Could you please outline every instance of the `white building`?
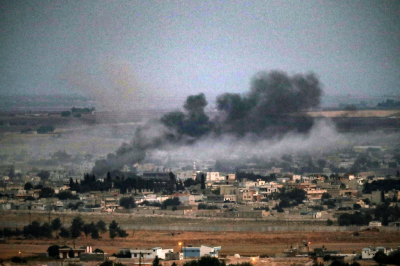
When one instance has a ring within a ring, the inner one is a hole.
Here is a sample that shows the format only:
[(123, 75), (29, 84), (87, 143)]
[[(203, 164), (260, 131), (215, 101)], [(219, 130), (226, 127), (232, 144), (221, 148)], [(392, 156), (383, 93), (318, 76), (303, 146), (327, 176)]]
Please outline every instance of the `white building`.
[(173, 252), (173, 249), (164, 249), (160, 247), (156, 247), (152, 249), (130, 249), (131, 257), (132, 258), (138, 258), (141, 256), (142, 258), (153, 259), (157, 256), (160, 259), (165, 259), (165, 254), (168, 253)]
[(369, 226), (372, 227), (378, 227), (382, 226), (382, 223), (379, 221), (371, 221), (370, 223), (369, 221)]
[(374, 249), (370, 247), (366, 248), (363, 248), (362, 251), (362, 259), (373, 259), (373, 258), (377, 252), (381, 251), (385, 254), (387, 255), (393, 251), (393, 249), (392, 248), (378, 247)]
[(206, 179), (206, 181), (219, 181), (224, 180), (224, 177), (220, 177), (220, 176), (219, 172), (207, 172)]

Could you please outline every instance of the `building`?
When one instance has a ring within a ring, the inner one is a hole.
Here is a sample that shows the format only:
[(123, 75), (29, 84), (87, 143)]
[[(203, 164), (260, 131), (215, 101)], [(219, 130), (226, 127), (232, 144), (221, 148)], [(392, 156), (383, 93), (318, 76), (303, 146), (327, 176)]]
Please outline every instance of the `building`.
[(169, 253), (165, 253), (165, 260), (183, 260), (183, 253), (181, 252), (175, 252), (177, 253), (171, 252), (167, 252)]
[(221, 178), (219, 172), (207, 172), (206, 179), (206, 181), (210, 181), (212, 182), (219, 181), (223, 181), (224, 179), (223, 175)]
[(371, 203), (375, 203), (378, 204), (382, 202), (382, 192), (380, 191), (372, 191), (371, 194), (363, 194), (363, 197), (365, 197), (369, 199)]
[[(59, 258), (64, 259), (71, 258), (71, 257), (75, 258), (79, 258), (81, 254), (86, 253), (92, 253), (92, 247), (88, 246), (87, 247), (73, 248), (65, 247), (67, 248), (59, 248)], [(72, 255), (73, 253), (73, 256), (69, 256)]]
[(202, 245), (199, 247), (193, 247), (190, 245), (187, 246), (182, 248), (183, 256), (185, 258), (193, 258), (207, 256), (214, 257), (218, 258), (218, 251), (221, 250), (221, 247), (214, 247), (210, 246)]
[(153, 259), (157, 256), (160, 259), (166, 259), (166, 253), (173, 253), (173, 249), (164, 249), (160, 247), (156, 247), (152, 249), (130, 249), (131, 257), (132, 258), (137, 258), (141, 257), (146, 259)]
[(369, 221), (369, 226), (372, 227), (378, 227), (382, 226), (382, 223), (379, 221), (371, 221), (370, 223)]
[(373, 258), (377, 252), (381, 251), (385, 254), (387, 255), (393, 251), (392, 248), (378, 247), (374, 249), (374, 248), (369, 247), (367, 248), (363, 248), (362, 251), (362, 259), (373, 259)]
[(154, 179), (168, 181), (170, 180), (170, 176), (169, 173), (165, 172), (143, 172), (143, 179)]

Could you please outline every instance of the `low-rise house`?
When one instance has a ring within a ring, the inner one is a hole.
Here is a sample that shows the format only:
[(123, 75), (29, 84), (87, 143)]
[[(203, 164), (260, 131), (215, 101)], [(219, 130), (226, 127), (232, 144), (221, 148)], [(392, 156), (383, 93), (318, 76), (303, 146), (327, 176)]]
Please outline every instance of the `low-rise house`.
[(165, 253), (165, 260), (183, 260), (183, 253), (181, 252), (175, 252), (177, 253), (171, 252), (167, 252), (169, 253)]
[(187, 246), (182, 248), (183, 256), (185, 258), (193, 258), (207, 256), (214, 257), (218, 258), (218, 251), (221, 250), (221, 247), (214, 247), (210, 246), (202, 245), (199, 247), (193, 247), (190, 245)]
[(371, 221), (370, 223), (369, 221), (369, 226), (372, 227), (381, 227), (382, 225), (383, 224), (379, 221)]
[(378, 247), (374, 249), (374, 248), (369, 247), (367, 248), (363, 248), (362, 251), (362, 259), (373, 259), (373, 258), (377, 252), (381, 251), (385, 254), (387, 255), (393, 251), (392, 248)]
[(89, 253), (87, 247), (75, 248), (66, 247), (64, 248), (60, 247), (62, 248), (59, 248), (59, 256), (61, 259), (65, 259), (70, 258), (70, 254), (73, 253), (73, 257), (78, 257), (83, 253)]
[(372, 191), (371, 194), (363, 194), (363, 198), (364, 197), (369, 199), (371, 203), (375, 203), (378, 204), (382, 202), (382, 198), (381, 191)]
[(314, 190), (309, 190), (305, 191), (307, 192), (307, 197), (310, 201), (311, 200), (321, 199), (323, 193), (327, 193), (327, 190), (325, 189), (312, 189)]
[(160, 259), (166, 259), (166, 254), (169, 253), (173, 253), (173, 249), (164, 249), (160, 247), (154, 247), (156, 248), (148, 249), (130, 249), (131, 257), (132, 258), (137, 258), (141, 257), (146, 259), (146, 258), (150, 259), (154, 259), (156, 256)]

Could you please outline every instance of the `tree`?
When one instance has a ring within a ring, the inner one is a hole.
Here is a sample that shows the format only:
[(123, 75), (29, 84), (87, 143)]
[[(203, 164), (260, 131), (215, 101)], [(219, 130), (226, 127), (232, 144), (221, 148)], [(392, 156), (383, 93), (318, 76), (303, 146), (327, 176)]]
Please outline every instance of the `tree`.
[(333, 221), (329, 219), (328, 218), (326, 225), (328, 226), (332, 226), (333, 225)]
[(40, 236), (43, 237), (48, 237), (48, 238), (52, 237), (52, 226), (48, 223), (44, 223), (40, 228)]
[(152, 266), (162, 266), (158, 257), (159, 256), (156, 256), (153, 261)]
[(33, 221), (32, 223), (26, 226), (24, 226), (23, 231), (24, 238), (25, 237), (32, 237), (37, 238), (41, 236), (41, 230), (40, 223), (36, 221)]
[(368, 205), (371, 204), (370, 200), (368, 198), (364, 198), (366, 199), (363, 199), (364, 203)]
[(21, 256), (15, 256), (11, 258), (11, 262), (19, 264), (26, 263), (27, 263), (27, 260), (24, 258), (19, 257)]
[(26, 184), (25, 182), (24, 189), (25, 190), (30, 190), (34, 187), (33, 186), (31, 183), (27, 182)]
[(100, 238), (99, 234), (99, 230), (96, 228), (94, 228), (91, 233), (91, 238), (94, 239), (99, 239)]
[(3, 229), (3, 235), (6, 237), (12, 237), (13, 235), (13, 233), (11, 229), (7, 227)]
[(91, 224), (84, 224), (82, 229), (84, 233), (86, 238), (87, 238), (88, 235), (92, 233), (93, 227), (92, 228)]
[(59, 236), (63, 238), (69, 238), (70, 236), (70, 231), (67, 229), (63, 227), (61, 227), (60, 230)]
[(57, 245), (54, 245), (50, 246), (47, 250), (47, 252), (49, 257), (58, 258), (59, 254), (59, 246)]
[(69, 111), (65, 111), (61, 112), (61, 114), (62, 117), (67, 117), (71, 115), (71, 112)]
[(184, 179), (183, 183), (185, 187), (188, 187), (193, 186), (197, 184), (197, 182), (191, 178), (189, 178), (185, 180)]
[(124, 230), (120, 228), (118, 228), (118, 236), (124, 238), (125, 238), (130, 235)]
[(181, 205), (181, 203), (178, 197), (174, 197), (174, 198), (171, 199), (171, 198), (164, 201), (163, 202), (161, 207), (162, 209), (166, 209), (168, 205), (169, 206), (177, 206)]
[(206, 188), (205, 185), (205, 177), (203, 173), (201, 175), (201, 190), (204, 190)]
[(71, 248), (68, 253), (69, 258), (74, 258), (75, 256), (74, 251), (71, 249), (73, 248)]
[(109, 234), (111, 239), (113, 239), (118, 236), (118, 231), (119, 227), (118, 223), (114, 220), (110, 223), (109, 228)]
[(67, 190), (63, 190), (65, 191), (61, 191), (55, 196), (57, 197), (61, 200), (72, 199), (78, 199), (80, 198), (76, 195), (73, 195), (71, 191)]
[(223, 261), (220, 262), (217, 258), (211, 257), (201, 257), (200, 259), (191, 261), (188, 261), (183, 264), (185, 266), (225, 266), (225, 262)]
[(96, 228), (102, 233), (108, 232), (107, 231), (107, 227), (106, 229), (107, 224), (102, 220), (99, 220), (96, 224)]
[(286, 199), (282, 199), (279, 204), (280, 209), (281, 208), (285, 208), (290, 207), (290, 202)]
[(73, 219), (70, 230), (71, 232), (71, 237), (75, 239), (79, 237), (80, 236), (82, 231), (83, 231), (83, 227), (85, 223), (84, 222), (80, 216), (78, 216)]
[(54, 131), (56, 129), (53, 126), (49, 125), (47, 126), (41, 126), (38, 130), (37, 128), (37, 133), (40, 134), (45, 134), (50, 132), (50, 133)]
[(169, 173), (169, 177), (168, 190), (169, 194), (171, 194), (175, 191), (176, 187), (176, 176), (171, 172)]
[(120, 206), (124, 207), (124, 209), (128, 209), (135, 208), (136, 206), (136, 204), (134, 199), (131, 195), (131, 197), (122, 197), (120, 200)]
[(45, 170), (41, 170), (37, 175), (39, 177), (43, 180), (48, 180), (50, 176), (50, 172)]
[(361, 209), (361, 205), (356, 203), (354, 204), (353, 205), (353, 209), (356, 210), (360, 210)]
[(51, 224), (52, 230), (56, 232), (56, 236), (57, 235), (57, 231), (61, 228), (62, 224), (61, 226), (61, 222), (60, 218), (57, 218), (53, 220), (52, 219)]
[(54, 191), (52, 188), (47, 187), (43, 187), (39, 193), (39, 198), (48, 198), (53, 197), (55, 192)]
[(331, 195), (329, 193), (325, 192), (324, 192), (321, 197), (321, 200), (326, 200), (331, 198)]

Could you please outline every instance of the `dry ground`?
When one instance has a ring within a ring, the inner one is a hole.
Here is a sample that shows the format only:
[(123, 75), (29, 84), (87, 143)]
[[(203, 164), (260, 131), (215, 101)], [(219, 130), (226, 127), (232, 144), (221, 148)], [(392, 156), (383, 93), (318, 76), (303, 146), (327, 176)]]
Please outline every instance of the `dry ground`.
[[(111, 240), (107, 234), (103, 234), (101, 240), (93, 240), (82, 235), (76, 242), (76, 246), (88, 245), (101, 249), (110, 254), (115, 253), (122, 247), (137, 248), (150, 248), (160, 246), (164, 248), (170, 248), (179, 249), (178, 243), (201, 245), (200, 244), (222, 246), (221, 255), (232, 255), (237, 253), (243, 255), (271, 255), (281, 253), (285, 248), (301, 244), (303, 240), (311, 242), (310, 248), (319, 248), (324, 245), (327, 249), (340, 250), (347, 253), (360, 252), (363, 247), (372, 246), (384, 246), (396, 248), (400, 245), (400, 231), (384, 232), (373, 232), (369, 231), (361, 232), (359, 236), (353, 236), (353, 232), (292, 232), (288, 231), (280, 232), (249, 232), (215, 231), (207, 230), (208, 226), (225, 223), (228, 227), (233, 224), (238, 225), (245, 224), (253, 226), (261, 225), (263, 221), (238, 221), (234, 220), (228, 221), (200, 219), (188, 219), (173, 217), (148, 217), (119, 214), (88, 214), (80, 213), (85, 223), (96, 222), (101, 219), (108, 224), (114, 219), (122, 226), (131, 224), (142, 225), (154, 225), (155, 229), (159, 225), (171, 224), (178, 226), (190, 223), (202, 225), (201, 231), (189, 231), (177, 230), (173, 231), (157, 230), (128, 230), (129, 236), (125, 239), (118, 238)], [(16, 255), (20, 251), (26, 256), (45, 252), (49, 246), (55, 244), (73, 246), (72, 240), (58, 239), (48, 239), (28, 240), (8, 239), (6, 244), (0, 244), (0, 258), (9, 258)], [(11, 227), (17, 223), (19, 229), (30, 220), (36, 220), (42, 223), (49, 220), (48, 213), (38, 213), (32, 212), (29, 219), (29, 211), (0, 211), (0, 225)], [(69, 226), (76, 213), (55, 214), (51, 213), (50, 220), (60, 217), (65, 227)]]
[[(296, 246), (306, 240), (311, 242), (310, 248), (319, 248), (324, 245), (327, 249), (340, 250), (346, 253), (352, 253), (353, 250), (359, 253), (363, 247), (370, 246), (387, 246), (395, 248), (400, 244), (400, 232), (362, 232), (357, 238), (348, 232), (238, 232), (211, 232), (163, 231), (148, 231), (144, 230), (136, 231), (128, 231), (129, 235), (126, 239), (117, 238), (113, 240), (109, 238), (107, 234), (103, 234), (101, 240), (93, 240), (88, 237), (82, 236), (76, 240), (76, 246), (80, 246), (89, 245), (95, 248), (99, 248), (110, 254), (118, 252), (118, 248), (128, 247), (131, 248), (150, 248), (160, 246), (164, 248), (172, 248), (179, 250), (178, 243), (191, 244), (195, 246), (202, 244), (218, 246), (222, 246), (221, 255), (229, 255), (238, 254), (247, 256), (272, 255), (280, 253), (286, 248), (291, 246)], [(61, 239), (48, 239), (28, 240), (8, 239), (6, 244), (0, 244), (0, 257), (4, 259), (17, 255), (20, 250), (24, 257), (45, 252), (49, 246), (55, 244), (73, 246), (73, 240), (67, 240)]]

